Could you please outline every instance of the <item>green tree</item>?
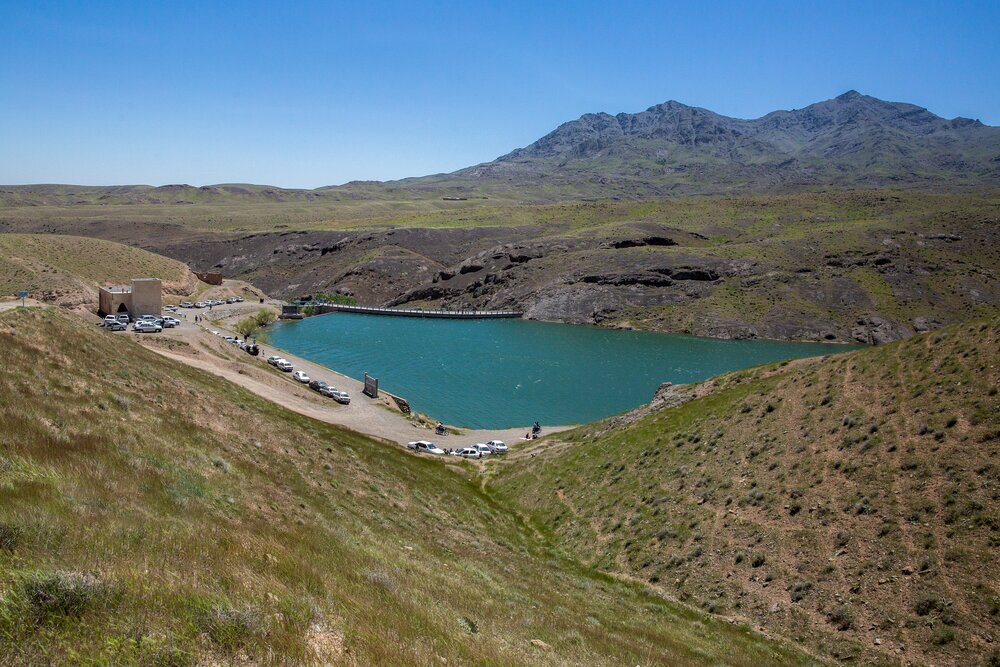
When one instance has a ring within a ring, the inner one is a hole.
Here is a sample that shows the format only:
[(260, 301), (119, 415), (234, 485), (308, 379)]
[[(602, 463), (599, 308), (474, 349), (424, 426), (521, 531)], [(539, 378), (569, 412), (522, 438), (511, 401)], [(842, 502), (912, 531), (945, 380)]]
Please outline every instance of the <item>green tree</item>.
[(241, 319), (235, 326), (235, 331), (246, 339), (256, 334), (256, 333), (261, 327), (256, 317), (252, 316)]
[(277, 318), (273, 310), (267, 309), (260, 309), (254, 317), (255, 321), (261, 329), (274, 322)]

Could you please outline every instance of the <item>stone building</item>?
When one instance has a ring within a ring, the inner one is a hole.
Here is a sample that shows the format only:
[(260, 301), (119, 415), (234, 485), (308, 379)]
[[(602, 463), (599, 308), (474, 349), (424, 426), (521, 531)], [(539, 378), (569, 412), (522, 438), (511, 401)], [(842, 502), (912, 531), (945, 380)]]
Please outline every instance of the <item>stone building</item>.
[(99, 311), (101, 315), (125, 313), (133, 320), (143, 315), (160, 315), (162, 311), (162, 287), (160, 279), (152, 278), (131, 279), (131, 286), (104, 286), (99, 288)]

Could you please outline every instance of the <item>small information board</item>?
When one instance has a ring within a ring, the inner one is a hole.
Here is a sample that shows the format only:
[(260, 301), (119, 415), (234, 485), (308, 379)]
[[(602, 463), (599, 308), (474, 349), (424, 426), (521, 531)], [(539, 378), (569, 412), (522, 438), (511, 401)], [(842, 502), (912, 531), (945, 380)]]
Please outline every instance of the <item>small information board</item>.
[(370, 376), (366, 372), (364, 375), (364, 388), (363, 393), (372, 398), (378, 398), (378, 379)]

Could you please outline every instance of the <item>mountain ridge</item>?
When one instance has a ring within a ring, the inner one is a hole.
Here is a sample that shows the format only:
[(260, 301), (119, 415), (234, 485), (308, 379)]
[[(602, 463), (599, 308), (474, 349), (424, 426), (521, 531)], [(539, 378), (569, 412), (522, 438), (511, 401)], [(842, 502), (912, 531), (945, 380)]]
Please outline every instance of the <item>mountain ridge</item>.
[(34, 204), (32, 197), (46, 195), (45, 204), (95, 203), (86, 194), (102, 197), (98, 203), (189, 203), (224, 201), (230, 198), (276, 202), (399, 195), (427, 196), (480, 194), (538, 201), (596, 197), (655, 197), (672, 195), (740, 193), (822, 187), (901, 187), (962, 188), (990, 186), (1000, 181), (1000, 127), (962, 116), (947, 119), (913, 103), (887, 101), (853, 90), (799, 109), (772, 111), (755, 119), (726, 117), (709, 109), (669, 100), (635, 113), (590, 112), (563, 123), (535, 141), (488, 161), (450, 172), (385, 181), (358, 180), (310, 189), (236, 183), (191, 186), (187, 184), (91, 186), (45, 184), (0, 185), (0, 205)]
[(658, 194), (674, 194), (771, 189), (793, 186), (874, 186), (900, 185), (923, 186), (988, 184), (1000, 176), (1000, 129), (964, 117), (945, 119), (922, 107), (905, 102), (889, 102), (851, 90), (841, 95), (800, 109), (774, 111), (754, 119), (731, 118), (706, 109), (670, 100), (637, 113), (588, 113), (564, 124), (532, 143), (488, 162), (454, 172), (448, 176), (473, 181), (550, 179), (564, 183), (594, 181), (607, 186), (624, 188), (629, 195), (641, 190)]

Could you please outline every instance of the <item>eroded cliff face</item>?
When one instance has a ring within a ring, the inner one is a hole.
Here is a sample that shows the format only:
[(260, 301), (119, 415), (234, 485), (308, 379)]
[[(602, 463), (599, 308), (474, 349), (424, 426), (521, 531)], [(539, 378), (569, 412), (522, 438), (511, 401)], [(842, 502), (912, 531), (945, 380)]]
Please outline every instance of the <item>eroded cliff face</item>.
[[(963, 233), (871, 230), (859, 242), (845, 246), (836, 235), (731, 241), (740, 228), (704, 228), (706, 233), (660, 223), (636, 222), (581, 232), (538, 227), (434, 229), (430, 228), (348, 232), (304, 231), (235, 235), (168, 243), (155, 249), (201, 270), (216, 270), (251, 282), (274, 295), (292, 298), (323, 292), (349, 295), (366, 304), (443, 308), (517, 309), (532, 319), (671, 331), (725, 338), (763, 338), (874, 343), (891, 341), (1000, 307), (1000, 282), (989, 265), (989, 250), (1000, 238), (994, 223), (965, 224)], [(944, 256), (964, 257), (961, 271), (945, 269)]]

